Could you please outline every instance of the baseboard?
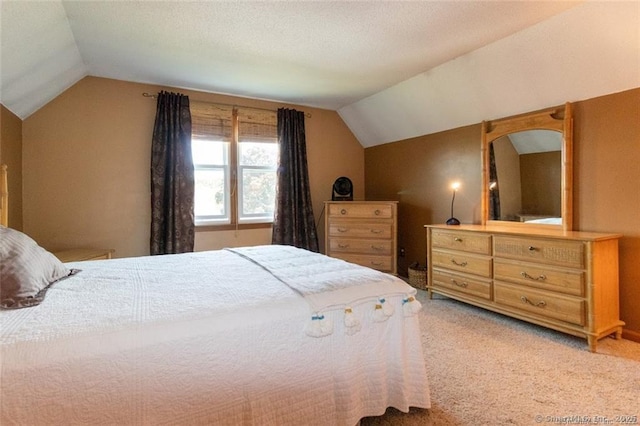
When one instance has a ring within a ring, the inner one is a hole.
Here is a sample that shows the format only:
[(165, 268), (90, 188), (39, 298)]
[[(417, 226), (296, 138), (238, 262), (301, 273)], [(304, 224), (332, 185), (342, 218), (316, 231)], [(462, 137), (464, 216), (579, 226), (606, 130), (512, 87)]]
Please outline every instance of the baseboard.
[(623, 328), (622, 333), (622, 338), (640, 343), (640, 333), (635, 331), (628, 330)]

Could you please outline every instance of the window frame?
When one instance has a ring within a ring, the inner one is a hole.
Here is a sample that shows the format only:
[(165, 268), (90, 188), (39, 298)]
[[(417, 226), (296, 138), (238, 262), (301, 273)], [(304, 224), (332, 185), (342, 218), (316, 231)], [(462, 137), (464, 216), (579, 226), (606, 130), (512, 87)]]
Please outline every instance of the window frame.
[[(239, 160), (238, 162), (237, 169), (237, 183), (238, 201), (237, 205), (238, 221), (239, 224), (257, 223), (266, 223), (273, 224), (273, 213), (269, 219), (265, 215), (255, 214), (244, 214), (243, 209), (243, 203), (240, 201), (243, 200), (243, 192), (244, 170), (270, 171), (276, 174), (277, 170), (277, 164), (273, 166), (242, 165), (241, 165)], [(277, 145), (277, 141), (275, 142), (261, 142), (259, 143), (273, 144)], [(240, 144), (249, 142), (238, 142), (238, 149)], [(274, 210), (275, 208), (275, 198), (274, 200)]]
[[(224, 178), (224, 189), (230, 188), (231, 175), (230, 156), (230, 147), (231, 143), (222, 141), (212, 141), (210, 142), (223, 144), (223, 155), (227, 163), (223, 164), (201, 164), (193, 163), (194, 168), (194, 172), (201, 171), (222, 170)], [(225, 211), (229, 212), (229, 214), (221, 215), (206, 215), (196, 216), (194, 210), (194, 222), (196, 227), (227, 225), (231, 224), (231, 198), (228, 190), (225, 190), (224, 203)], [(201, 138), (196, 138), (202, 140), (208, 140)]]
[[(236, 230), (267, 228), (271, 228), (273, 224), (274, 219), (273, 215), (268, 219), (263, 216), (254, 218), (246, 217), (240, 218), (242, 194), (241, 187), (242, 179), (241, 175), (242, 169), (249, 169), (272, 170), (277, 173), (277, 163), (273, 167), (263, 166), (240, 166), (239, 155), (240, 148), (239, 127), (238, 108), (249, 110), (261, 110), (258, 108), (232, 106), (232, 136), (229, 144), (227, 153), (228, 157), (228, 174), (225, 174), (225, 189), (229, 188), (225, 195), (229, 202), (229, 218), (223, 220), (200, 220), (194, 214), (195, 228), (196, 232), (203, 231)], [(260, 143), (274, 143), (278, 145), (277, 134), (273, 142), (269, 142), (265, 141)], [(209, 168), (211, 166), (198, 166), (199, 169)], [(276, 111), (272, 111), (275, 119)], [(194, 162), (194, 172), (197, 166)], [(214, 102), (209, 104), (216, 105)]]

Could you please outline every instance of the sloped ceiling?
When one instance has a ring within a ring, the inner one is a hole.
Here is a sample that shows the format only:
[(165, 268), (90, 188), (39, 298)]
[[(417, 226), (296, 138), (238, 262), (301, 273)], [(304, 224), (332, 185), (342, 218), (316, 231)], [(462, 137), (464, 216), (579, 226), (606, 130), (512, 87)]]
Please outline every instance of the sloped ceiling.
[(0, 29), (1, 41), (0, 71), (1, 85), (0, 100), (3, 105), (23, 119), (44, 105), (88, 74), (88, 68), (85, 64), (76, 43), (64, 8), (61, 2), (14, 2), (2, 1), (0, 11), (1, 25)]
[(640, 2), (523, 1), (477, 2), (445, 1), (306, 1), (292, 2), (258, 1), (223, 2), (137, 1), (1, 1), (1, 103), (23, 119), (87, 75), (258, 98), (336, 110), (365, 147), (434, 132), (499, 117), (640, 86)]
[(586, 2), (556, 16), (410, 78), (394, 86), (340, 109), (339, 113), (362, 144), (367, 147), (531, 111), (640, 87), (640, 1), (623, 2)]
[(563, 136), (560, 132), (549, 130), (528, 130), (528, 131), (513, 133), (505, 136), (510, 140), (515, 150), (519, 155), (555, 151), (561, 152)]

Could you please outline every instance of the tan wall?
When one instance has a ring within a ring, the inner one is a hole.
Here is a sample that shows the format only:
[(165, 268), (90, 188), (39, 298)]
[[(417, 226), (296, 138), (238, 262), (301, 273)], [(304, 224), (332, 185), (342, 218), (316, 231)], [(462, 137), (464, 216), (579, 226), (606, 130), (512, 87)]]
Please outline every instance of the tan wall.
[[(320, 216), (324, 200), (330, 199), (332, 182), (341, 175), (349, 175), (354, 183), (356, 197), (364, 198), (364, 150), (340, 118), (336, 112), (284, 104), (91, 77), (86, 77), (23, 122), (23, 137), (24, 229), (42, 245), (51, 250), (75, 247), (114, 247), (116, 258), (149, 254), (150, 201), (149, 188), (150, 151), (156, 104), (154, 100), (142, 96), (143, 92), (155, 93), (164, 89), (189, 95), (190, 99), (273, 109), (284, 106), (311, 113), (312, 117), (305, 120), (310, 180), (316, 221), (321, 223)], [(244, 231), (200, 232), (196, 233), (196, 250), (202, 250), (241, 245), (270, 243), (270, 229)], [(318, 232), (321, 237), (324, 231), (321, 224)]]
[(406, 276), (408, 266), (415, 261), (425, 264), (426, 248), (424, 225), (432, 223), (444, 223), (450, 216), (452, 193), (449, 185), (454, 181), (461, 181), (461, 186), (456, 195), (453, 215), (463, 223), (480, 222), (480, 187), (481, 183), (480, 168), (481, 163), (479, 139), (481, 129), (479, 124), (365, 149), (365, 176), (366, 198), (370, 200), (398, 200), (398, 246), (406, 249), (406, 257), (399, 257), (398, 268), (399, 274)]
[(23, 230), (22, 202), (22, 120), (2, 105), (0, 105), (0, 164), (7, 164), (8, 174), (8, 188), (10, 200), (8, 212), (9, 226), (15, 229)]
[[(574, 103), (574, 228), (578, 230), (600, 232), (618, 232), (625, 235), (620, 242), (620, 290), (621, 318), (627, 323), (624, 335), (640, 341), (640, 311), (636, 307), (640, 299), (640, 224), (638, 219), (640, 210), (640, 88)], [(424, 224), (445, 222), (449, 215), (451, 195), (448, 189), (448, 181), (456, 177), (463, 181), (463, 187), (456, 198), (455, 215), (464, 223), (480, 222), (479, 209), (481, 193), (480, 174), (480, 124), (365, 149), (366, 198), (399, 200), (399, 245), (406, 249), (406, 258), (399, 258), (399, 271), (406, 273), (406, 266), (415, 261), (425, 262), (426, 248)]]
[(522, 191), (520, 165), (520, 157), (507, 135), (491, 143), (493, 144), (497, 172), (500, 207), (500, 220), (518, 220), (516, 215), (522, 211)]
[(574, 229), (601, 232), (617, 232), (624, 235), (619, 244), (620, 262), (620, 299), (622, 318), (627, 324), (625, 328), (626, 335), (633, 333), (634, 340), (640, 341), (640, 311), (637, 307), (640, 299), (640, 88), (576, 103), (574, 111)]
[(552, 215), (559, 217), (562, 215), (561, 199), (562, 195), (561, 184), (562, 180), (561, 169), (561, 151), (552, 151), (550, 152), (526, 154), (520, 156), (520, 164), (522, 188), (522, 208), (525, 213), (532, 214)]

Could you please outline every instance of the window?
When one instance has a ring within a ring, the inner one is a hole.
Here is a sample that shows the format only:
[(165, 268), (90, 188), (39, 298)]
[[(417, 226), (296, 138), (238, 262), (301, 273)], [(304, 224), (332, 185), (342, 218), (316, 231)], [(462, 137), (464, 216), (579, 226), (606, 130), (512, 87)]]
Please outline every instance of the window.
[(230, 191), (228, 190), (230, 182), (229, 151), (229, 142), (206, 139), (192, 139), (192, 149), (195, 177), (195, 192), (194, 209), (197, 222), (212, 224), (230, 224)]
[(277, 125), (276, 112), (212, 104), (191, 102), (192, 124), (192, 150), (195, 173), (195, 207), (196, 225), (233, 225), (272, 222), (275, 204), (276, 170), (278, 160)]
[(278, 154), (278, 144), (273, 144), (246, 142), (239, 143), (238, 181), (239, 200), (239, 222), (262, 221), (272, 222), (275, 203), (276, 169)]

